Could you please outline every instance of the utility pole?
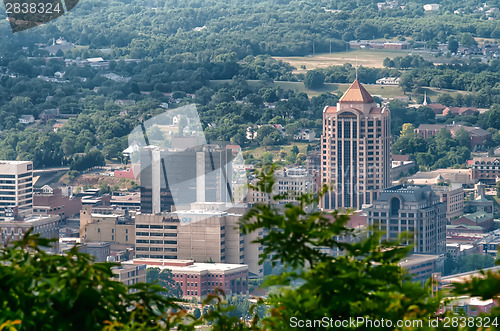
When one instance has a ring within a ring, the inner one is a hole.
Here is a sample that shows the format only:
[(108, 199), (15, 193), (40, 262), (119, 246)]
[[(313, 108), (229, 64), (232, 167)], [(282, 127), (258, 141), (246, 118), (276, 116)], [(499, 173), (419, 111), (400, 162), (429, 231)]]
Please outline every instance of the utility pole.
[(332, 53), (332, 42), (330, 39), (330, 56)]
[(313, 57), (315, 54), (315, 42), (313, 39)]

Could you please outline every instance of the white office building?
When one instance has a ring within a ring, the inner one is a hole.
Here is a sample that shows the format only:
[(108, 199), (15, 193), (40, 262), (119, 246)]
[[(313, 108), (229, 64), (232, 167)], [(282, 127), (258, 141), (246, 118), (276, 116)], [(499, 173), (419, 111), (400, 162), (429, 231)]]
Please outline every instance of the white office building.
[(4, 221), (13, 219), (17, 217), (24, 217), (32, 214), (33, 200), (33, 163), (30, 161), (0, 161), (0, 221)]

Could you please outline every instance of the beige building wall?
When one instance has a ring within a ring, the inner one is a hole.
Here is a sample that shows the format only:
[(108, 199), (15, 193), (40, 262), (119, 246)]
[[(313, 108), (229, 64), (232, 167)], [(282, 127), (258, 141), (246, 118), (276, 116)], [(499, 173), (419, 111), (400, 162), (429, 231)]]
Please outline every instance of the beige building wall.
[(84, 242), (108, 242), (123, 245), (130, 247), (135, 245), (135, 227), (133, 219), (125, 220), (123, 215), (119, 214), (105, 214), (91, 213), (92, 209), (91, 206), (84, 206), (80, 214), (80, 236)]
[(461, 184), (452, 184), (452, 187), (445, 186), (445, 187), (435, 185), (433, 188), (440, 197), (440, 201), (445, 203), (447, 208), (446, 215), (447, 219), (450, 220), (456, 218), (464, 214), (464, 191)]
[(254, 231), (244, 236), (245, 252), (244, 260), (244, 264), (248, 265), (250, 272), (262, 278), (264, 275), (263, 265), (259, 264), (260, 257), (259, 256), (262, 252), (262, 245), (257, 243), (253, 243), (253, 241), (258, 239), (262, 237), (263, 233), (258, 231)]
[(178, 259), (178, 220), (174, 218), (169, 214), (160, 215), (144, 214), (138, 213), (135, 218), (136, 242), (136, 258), (143, 258), (168, 259)]
[(120, 282), (127, 286), (139, 283), (146, 283), (146, 265), (133, 265), (125, 264), (120, 266), (114, 267), (112, 269), (114, 276), (112, 279)]
[(200, 221), (192, 220), (193, 224), (187, 225), (179, 226), (179, 241), (178, 245), (179, 249), (178, 259), (192, 259), (196, 262), (206, 262), (211, 260), (218, 263), (222, 262), (226, 262), (226, 256), (229, 252), (226, 248), (225, 242), (226, 238), (226, 232), (224, 219), (221, 217), (212, 217)]
[[(258, 245), (250, 242), (255, 238), (251, 234), (248, 239), (240, 232), (238, 223), (242, 214), (214, 211), (194, 211), (189, 215), (183, 211), (183, 217), (190, 220), (179, 221), (174, 213), (167, 213), (158, 215), (144, 214), (137, 214), (135, 219), (136, 227), (136, 258), (193, 260), (200, 263), (211, 261), (219, 263), (248, 264), (250, 273), (260, 274), (262, 267), (258, 263)], [(249, 258), (245, 257), (249, 251)]]

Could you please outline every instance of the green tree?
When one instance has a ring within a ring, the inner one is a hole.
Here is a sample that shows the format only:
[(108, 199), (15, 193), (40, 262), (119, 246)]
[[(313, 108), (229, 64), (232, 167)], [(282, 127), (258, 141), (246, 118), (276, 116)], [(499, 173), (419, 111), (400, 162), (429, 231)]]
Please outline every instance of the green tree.
[(166, 295), (169, 297), (180, 299), (183, 295), (182, 288), (181, 290), (180, 284), (176, 283), (174, 279), (173, 280), (173, 275), (171, 271), (167, 269), (163, 269), (159, 274), (158, 277), (158, 281), (161, 286), (166, 290)]
[(297, 160), (297, 154), (291, 153), (292, 154), (288, 154), (285, 159), (288, 164), (295, 164)]
[(463, 33), (460, 40), (461, 45), (465, 47), (473, 47), (477, 46), (477, 43), (471, 33)]
[(497, 26), (492, 32), (491, 34), (491, 38), (500, 39), (500, 27)]
[(311, 89), (318, 89), (322, 87), (323, 87), (325, 80), (325, 76), (321, 71), (317, 70), (311, 70), (307, 72), (304, 80), (304, 84), (306, 88)]
[(480, 121), (481, 127), (486, 128), (484, 129), (491, 128), (500, 129), (500, 105), (496, 105), (491, 108), (491, 109), (484, 113), (480, 115)]
[(355, 30), (354, 34), (357, 39), (361, 39), (370, 40), (375, 38), (378, 34), (378, 28), (375, 26), (371, 24), (367, 23), (361, 23)]
[(188, 124), (187, 118), (184, 116), (180, 116), (179, 122), (178, 125), (178, 134), (179, 136), (183, 136), (183, 131), (184, 129)]
[(383, 60), (383, 63), (384, 67), (389, 68), (394, 68), (395, 66), (395, 65), (394, 61), (387, 57)]
[(152, 283), (156, 282), (159, 278), (160, 270), (161, 272), (160, 268), (147, 268), (146, 271), (146, 279), (147, 283)]
[(193, 312), (194, 317), (198, 319), (199, 318), (201, 317), (201, 310), (199, 308), (195, 308)]
[(92, 258), (88, 255), (79, 253), (76, 246), (65, 255), (48, 254), (42, 248), (54, 243), (52, 241), (35, 236), (28, 232), (22, 240), (2, 248), (0, 252), (0, 324), (10, 321), (20, 321), (20, 325), (23, 330), (101, 330), (107, 324), (121, 329), (126, 328), (137, 329), (166, 327), (170, 328), (182, 322), (186, 316), (191, 322), (195, 320), (180, 309), (171, 316), (164, 315), (168, 310), (181, 308), (171, 299), (159, 295), (160, 286), (146, 284), (137, 284), (126, 286), (119, 282), (112, 280), (112, 263), (92, 263)]
[(103, 166), (106, 164), (103, 154), (98, 150), (93, 150), (88, 153), (82, 156), (80, 155), (76, 155), (71, 163), (70, 168), (72, 170), (76, 170), (81, 171), (93, 168), (99, 166)]
[(448, 38), (448, 49), (451, 53), (455, 53), (456, 54), (458, 50), (458, 46), (459, 46), (457, 39), (454, 37), (452, 36)]
[(476, 270), (492, 267), (495, 265), (495, 258), (490, 255), (486, 254), (471, 254), (469, 255), (463, 255), (458, 258), (457, 265), (457, 269), (453, 273), (461, 273)]
[(454, 137), (454, 138), (457, 142), (458, 146), (461, 146), (470, 147), (471, 139), (469, 132), (468, 132), (462, 127), (455, 132)]
[[(409, 276), (402, 271), (398, 264), (410, 251), (412, 247), (397, 247), (392, 244), (380, 243), (381, 234), (376, 234), (357, 243), (339, 242), (337, 238), (353, 235), (353, 231), (346, 227), (349, 216), (335, 213), (314, 212), (310, 213), (305, 211), (307, 206), (318, 203), (318, 199), (310, 195), (303, 195), (298, 205), (288, 205), (285, 212), (281, 213), (272, 205), (258, 205), (253, 207), (240, 223), (244, 233), (266, 230), (268, 235), (256, 240), (265, 247), (260, 257), (261, 263), (270, 258), (274, 265), (279, 261), (284, 264), (285, 271), (280, 275), (269, 276), (266, 280), (264, 286), (280, 286), (275, 294), (269, 294), (270, 316), (264, 318), (263, 322), (268, 330), (284, 330), (293, 329), (290, 323), (292, 317), (301, 320), (321, 320), (327, 311), (329, 317), (335, 319), (348, 319), (353, 316), (363, 316), (375, 319), (382, 318), (391, 320), (410, 319), (429, 320), (440, 305), (440, 297), (430, 298), (430, 288), (409, 282)], [(263, 169), (262, 179), (255, 188), (271, 194), (272, 182), (265, 183), (270, 174)], [(344, 256), (334, 258), (317, 247), (337, 247), (345, 252)], [(362, 329), (368, 329), (363, 326), (358, 326)]]
[(302, 162), (304, 162), (305, 161), (307, 157), (306, 154), (302, 153), (299, 153), (296, 155), (297, 161)]
[(156, 267), (152, 268), (146, 268), (146, 279), (148, 283), (157, 283), (165, 290), (164, 294), (169, 297), (180, 299), (183, 294), (180, 285), (176, 283), (174, 279), (171, 271), (167, 269), (162, 270), (159, 268)]
[(261, 157), (262, 163), (265, 165), (272, 164), (273, 160), (273, 156), (272, 154), (268, 152), (264, 152)]
[(410, 138), (415, 136), (415, 129), (412, 123), (406, 123), (404, 125), (403, 123), (402, 129), (400, 133), (400, 137), (405, 138)]

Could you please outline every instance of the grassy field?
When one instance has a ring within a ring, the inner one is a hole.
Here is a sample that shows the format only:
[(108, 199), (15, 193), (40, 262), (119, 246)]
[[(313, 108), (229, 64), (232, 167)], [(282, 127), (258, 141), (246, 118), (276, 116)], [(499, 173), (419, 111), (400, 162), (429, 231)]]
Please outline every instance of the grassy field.
[[(351, 85), (347, 83), (343, 84), (331, 83), (326, 83), (322, 89), (318, 90), (311, 90), (306, 88), (302, 82), (275, 82), (276, 85), (280, 86), (284, 89), (290, 89), (294, 90), (298, 92), (303, 92), (307, 93), (310, 97), (319, 95), (326, 92), (331, 92), (335, 93), (339, 92), (344, 93), (348, 88)], [(400, 96), (404, 96), (403, 90), (398, 86), (388, 86), (374, 85), (362, 84), (367, 90), (370, 94), (375, 95), (381, 96), (387, 98), (391, 98)]]
[[(310, 97), (317, 96), (323, 93), (344, 93), (351, 84), (345, 83), (326, 83), (321, 89), (315, 90), (307, 89), (302, 82), (275, 81), (274, 84), (281, 87), (286, 90), (289, 89), (298, 92), (304, 92)], [(404, 96), (403, 90), (398, 86), (379, 85), (369, 84), (362, 84), (370, 94), (377, 96), (381, 96), (384, 98), (391, 98)], [(436, 102), (437, 98), (440, 94), (449, 94), (453, 96), (460, 94), (468, 94), (471, 92), (456, 90), (426, 87), (427, 92), (427, 96), (431, 98), (432, 102)], [(213, 86), (232, 82), (229, 80), (214, 80), (209, 83)], [(256, 80), (249, 80), (248, 83), (250, 87), (257, 87), (260, 85), (260, 81)]]
[[(359, 49), (346, 52), (338, 52), (330, 54), (321, 54), (299, 57), (273, 57), (277, 60), (281, 60), (289, 63), (297, 69), (295, 72), (300, 73), (304, 73), (308, 70), (312, 70), (318, 68), (324, 68), (332, 66), (342, 65), (346, 63), (350, 63), (355, 66), (357, 62), (358, 66), (383, 68), (383, 61), (386, 57), (393, 58), (399, 56), (405, 56), (411, 52), (407, 50), (387, 50), (365, 49)], [(300, 68), (305, 65), (306, 69)]]
[[(458, 94), (467, 95), (465, 94), (469, 94), (472, 92), (456, 90), (440, 88), (430, 87), (426, 87), (427, 91), (431, 91), (429, 92), (431, 93), (427, 92), (427, 95), (432, 96), (434, 95), (437, 96), (441, 94), (449, 94), (455, 97)], [(433, 97), (433, 101), (435, 101), (434, 99)]]
[[(316, 90), (307, 89), (302, 82), (275, 81), (274, 84), (281, 87), (286, 90), (289, 89), (298, 92), (305, 92), (310, 97), (317, 96), (323, 93), (330, 92), (336, 93), (339, 92), (344, 93), (351, 84), (326, 83), (323, 88)], [(365, 88), (373, 95), (381, 95), (384, 97), (395, 97), (404, 95), (402, 89), (398, 86), (390, 86), (372, 85), (364, 84)], [(209, 85), (215, 86), (217, 85), (232, 82), (229, 80), (212, 80)], [(260, 81), (256, 80), (249, 80), (248, 83), (250, 87), (257, 87), (260, 85)]]
[(281, 60), (289, 63), (297, 69), (293, 73), (305, 73), (310, 70), (332, 66), (344, 65), (345, 63), (349, 63), (354, 66), (357, 65), (365, 67), (383, 68), (383, 60), (388, 57), (392, 59), (399, 56), (414, 55), (418, 55), (422, 57), (426, 60), (437, 64), (448, 63), (454, 59), (444, 56), (436, 57), (436, 54), (423, 50), (392, 50), (370, 49), (357, 49), (346, 52), (338, 52), (330, 54), (328, 53), (298, 57), (273, 57), (277, 60)]

